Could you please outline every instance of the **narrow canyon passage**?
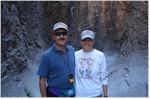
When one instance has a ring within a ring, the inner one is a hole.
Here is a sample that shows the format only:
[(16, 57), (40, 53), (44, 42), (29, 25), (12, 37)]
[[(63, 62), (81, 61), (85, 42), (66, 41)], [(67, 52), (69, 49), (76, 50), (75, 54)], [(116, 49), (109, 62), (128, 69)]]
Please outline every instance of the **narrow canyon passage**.
[(95, 41), (94, 48), (103, 52), (106, 57), (109, 74), (109, 85), (108, 96), (113, 97), (148, 97), (148, 30), (148, 7), (149, 1), (41, 1), (2, 1), (1, 4), (1, 97), (15, 97), (40, 96), (39, 89), (37, 70), (38, 68), (42, 53), (47, 49), (54, 43), (52, 36), (53, 25), (57, 22), (61, 21), (67, 24), (69, 28), (68, 35), (68, 44), (73, 46), (76, 51), (81, 49), (80, 40), (80, 35), (83, 30), (88, 29), (94, 31), (95, 35)]

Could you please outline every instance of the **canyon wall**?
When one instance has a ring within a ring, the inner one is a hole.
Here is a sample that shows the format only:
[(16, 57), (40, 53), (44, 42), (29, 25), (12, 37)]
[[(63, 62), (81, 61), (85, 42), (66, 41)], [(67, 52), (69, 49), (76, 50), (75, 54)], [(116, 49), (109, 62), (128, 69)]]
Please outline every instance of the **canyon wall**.
[[(86, 29), (90, 29), (94, 31), (96, 36), (95, 40), (96, 40), (94, 47), (99, 50), (104, 52), (106, 55), (110, 79), (109, 80), (110, 84), (109, 85), (109, 96), (130, 96), (128, 97), (134, 96), (138, 97), (139, 96), (148, 96), (148, 1), (25, 1), (2, 1), (1, 4), (1, 97), (26, 97), (28, 92), (27, 91), (28, 89), (26, 85), (30, 84), (34, 84), (38, 85), (37, 81), (32, 79), (28, 79), (33, 73), (36, 78), (36, 72), (40, 58), (40, 55), (54, 43), (51, 35), (53, 26), (55, 23), (61, 21), (66, 23), (69, 27), (68, 44), (72, 45), (77, 51), (81, 48), (80, 41), (80, 35), (82, 31)], [(135, 92), (135, 90), (139, 90), (140, 88), (140, 92)], [(121, 85), (120, 89), (116, 88)], [(34, 62), (37, 62), (35, 67)], [(135, 81), (132, 80), (136, 77)], [(38, 60), (35, 59), (38, 57)], [(26, 81), (26, 84), (23, 83)], [(129, 94), (126, 92), (130, 92)]]

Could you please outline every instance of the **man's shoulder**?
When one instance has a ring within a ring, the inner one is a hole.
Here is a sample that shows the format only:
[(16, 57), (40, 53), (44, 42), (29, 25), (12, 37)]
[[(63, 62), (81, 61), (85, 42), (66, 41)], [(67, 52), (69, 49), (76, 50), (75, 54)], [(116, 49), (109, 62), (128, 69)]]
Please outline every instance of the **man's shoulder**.
[(75, 51), (74, 47), (70, 45), (67, 45), (67, 48), (72, 50)]
[(49, 48), (45, 51), (43, 53), (44, 56), (46, 56), (53, 53), (51, 46), (50, 48)]

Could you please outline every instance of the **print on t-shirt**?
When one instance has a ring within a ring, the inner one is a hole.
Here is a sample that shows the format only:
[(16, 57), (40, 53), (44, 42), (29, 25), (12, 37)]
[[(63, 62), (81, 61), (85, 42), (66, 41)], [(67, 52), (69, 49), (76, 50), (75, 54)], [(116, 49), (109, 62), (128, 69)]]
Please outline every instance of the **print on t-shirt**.
[(92, 70), (94, 59), (90, 58), (81, 58), (77, 61), (80, 63), (79, 68), (79, 78), (90, 79), (92, 79), (91, 73), (92, 75)]

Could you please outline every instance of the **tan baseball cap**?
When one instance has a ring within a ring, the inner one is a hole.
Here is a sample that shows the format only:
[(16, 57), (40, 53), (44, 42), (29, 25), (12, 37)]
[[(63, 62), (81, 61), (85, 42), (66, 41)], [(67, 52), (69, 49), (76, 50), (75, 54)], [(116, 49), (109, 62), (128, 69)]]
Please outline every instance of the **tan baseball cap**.
[(90, 38), (94, 40), (94, 32), (90, 30), (84, 30), (81, 34), (81, 40), (85, 39), (86, 38)]
[(53, 29), (54, 31), (60, 28), (64, 29), (68, 31), (68, 27), (65, 23), (61, 22), (59, 22), (55, 24), (54, 25)]

